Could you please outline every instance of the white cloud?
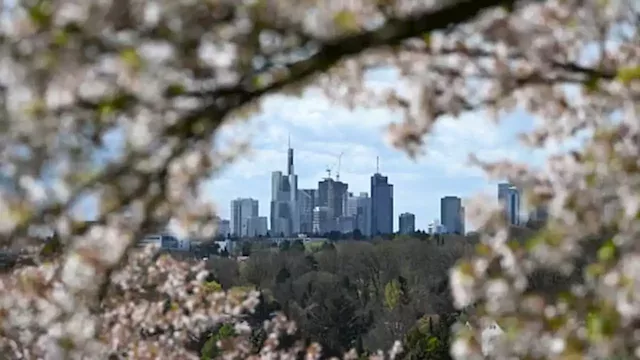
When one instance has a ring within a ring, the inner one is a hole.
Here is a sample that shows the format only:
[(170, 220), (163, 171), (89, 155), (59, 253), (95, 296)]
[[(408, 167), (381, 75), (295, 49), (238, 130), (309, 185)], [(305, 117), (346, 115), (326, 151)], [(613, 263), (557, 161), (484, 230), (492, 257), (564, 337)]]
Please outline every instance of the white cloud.
[(458, 118), (446, 117), (438, 121), (434, 127), (433, 132), (427, 137), (426, 154), (419, 162), (441, 171), (447, 176), (454, 177), (464, 176), (469, 177), (483, 177), (483, 172), (478, 168), (470, 165), (468, 156), (472, 153), (484, 160), (495, 160), (507, 158), (516, 159), (526, 156), (519, 149), (513, 146), (513, 134), (506, 134), (501, 127), (486, 117), (484, 117), (479, 113), (467, 113)]
[(294, 99), (282, 96), (274, 96), (267, 99), (263, 104), (264, 113), (270, 117), (286, 123), (291, 126), (304, 128), (319, 134), (335, 131), (340, 132), (346, 127), (352, 127), (357, 126), (359, 130), (370, 131), (381, 131), (392, 119), (392, 113), (383, 109), (358, 109), (350, 111), (332, 102), (317, 92), (310, 91), (308, 95), (298, 99)]

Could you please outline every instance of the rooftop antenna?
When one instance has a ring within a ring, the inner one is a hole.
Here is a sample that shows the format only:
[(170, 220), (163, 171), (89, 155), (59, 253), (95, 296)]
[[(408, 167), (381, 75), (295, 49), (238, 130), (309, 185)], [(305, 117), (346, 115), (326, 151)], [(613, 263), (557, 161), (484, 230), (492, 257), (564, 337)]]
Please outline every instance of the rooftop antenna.
[(289, 132), (288, 139), (288, 148), (287, 152), (288, 156), (287, 173), (289, 175), (293, 175), (294, 173), (294, 157), (293, 150), (291, 147), (291, 137)]
[(341, 159), (344, 153), (345, 152), (341, 152), (338, 157), (338, 161), (336, 175), (336, 181), (340, 181), (340, 175)]
[(380, 174), (379, 173), (379, 156), (376, 156), (376, 173)]
[(288, 148), (291, 148), (291, 136), (289, 132), (288, 137)]

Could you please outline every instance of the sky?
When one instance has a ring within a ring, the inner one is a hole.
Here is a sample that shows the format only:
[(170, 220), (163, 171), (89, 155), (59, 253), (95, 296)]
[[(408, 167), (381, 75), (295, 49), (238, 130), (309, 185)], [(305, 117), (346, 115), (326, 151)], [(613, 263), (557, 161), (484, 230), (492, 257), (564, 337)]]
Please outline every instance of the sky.
[[(318, 181), (327, 176), (326, 168), (330, 167), (334, 177), (340, 152), (344, 152), (341, 160), (340, 179), (348, 184), (350, 193), (370, 192), (370, 177), (376, 170), (376, 156), (380, 159), (380, 171), (394, 186), (394, 227), (398, 227), (398, 216), (405, 211), (416, 214), (416, 228), (425, 229), (435, 219), (440, 218), (440, 199), (445, 196), (458, 196), (465, 199), (483, 192), (497, 196), (496, 182), (490, 182), (478, 168), (469, 166), (468, 156), (472, 151), (482, 159), (491, 160), (506, 158), (534, 163), (537, 157), (519, 143), (517, 134), (532, 128), (534, 119), (522, 110), (505, 115), (498, 125), (480, 113), (468, 113), (458, 118), (442, 118), (426, 140), (425, 154), (414, 161), (402, 152), (387, 145), (385, 141), (385, 127), (398, 120), (397, 116), (383, 109), (371, 109), (357, 108), (353, 111), (332, 103), (317, 91), (310, 90), (300, 98), (275, 95), (266, 99), (261, 113), (248, 120), (229, 125), (223, 131), (227, 137), (242, 134), (251, 138), (252, 150), (248, 156), (229, 166), (206, 184), (205, 193), (215, 201), (220, 217), (229, 219), (231, 201), (236, 198), (253, 198), (259, 201), (260, 216), (269, 216), (271, 171), (286, 171), (288, 138), (295, 153), (295, 170), (299, 177), (298, 188), (317, 188)], [(369, 77), (369, 81), (392, 84), (397, 81), (391, 72), (380, 72)], [(473, 229), (473, 224), (467, 223), (467, 229)]]

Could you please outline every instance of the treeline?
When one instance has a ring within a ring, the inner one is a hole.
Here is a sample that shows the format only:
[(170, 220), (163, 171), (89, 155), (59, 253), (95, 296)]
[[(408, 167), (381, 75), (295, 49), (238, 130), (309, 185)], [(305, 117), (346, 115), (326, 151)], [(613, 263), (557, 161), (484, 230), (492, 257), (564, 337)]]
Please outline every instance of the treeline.
[(213, 280), (225, 290), (248, 286), (261, 290), (269, 311), (282, 311), (299, 325), (301, 337), (322, 344), (325, 356), (338, 356), (354, 347), (360, 355), (389, 348), (395, 340), (405, 340), (405, 359), (448, 359), (449, 328), (458, 315), (453, 307), (448, 284), (448, 270), (460, 257), (474, 250), (476, 239), (460, 237), (446, 239), (418, 238), (400, 236), (391, 241), (347, 241), (329, 242), (317, 248), (309, 249), (296, 242), (276, 248), (254, 246), (248, 259), (240, 262), (235, 259), (214, 256), (206, 262), (213, 275)]
[[(251, 255), (244, 260), (214, 256), (206, 260), (214, 285), (226, 290), (242, 287), (256, 288), (262, 292), (263, 300), (256, 314), (250, 316), (256, 327), (256, 349), (261, 345), (260, 324), (278, 311), (282, 311), (299, 326), (298, 336), (305, 340), (321, 343), (325, 357), (338, 356), (353, 348), (360, 354), (366, 355), (381, 349), (389, 349), (396, 340), (402, 340), (404, 351), (402, 359), (409, 360), (432, 359), (449, 359), (449, 341), (452, 325), (467, 316), (454, 309), (447, 276), (450, 268), (461, 258), (477, 250), (479, 239), (477, 235), (432, 237), (399, 235), (391, 240), (378, 239), (371, 241), (331, 241), (315, 247), (306, 246), (299, 240), (275, 246), (267, 242), (246, 242), (243, 246)], [(579, 268), (572, 274), (568, 275), (550, 271), (537, 271), (530, 276), (528, 291), (543, 291), (552, 287), (566, 287), (581, 280), (574, 278), (583, 271)], [(535, 240), (546, 235), (532, 228), (519, 227), (511, 229), (510, 234), (513, 244), (525, 248), (528, 240)], [(212, 331), (206, 350), (206, 354), (215, 354), (215, 341), (228, 332), (223, 326), (222, 332)]]
[[(262, 295), (260, 303), (253, 313), (244, 315), (252, 329), (253, 348), (260, 349), (267, 339), (262, 324), (277, 312), (282, 312), (299, 326), (294, 338), (322, 344), (324, 358), (339, 356), (352, 349), (365, 356), (381, 349), (389, 349), (397, 339), (403, 342), (402, 360), (449, 359), (449, 353), (451, 326), (465, 316), (454, 308), (449, 288), (448, 271), (460, 258), (477, 250), (479, 239), (477, 235), (448, 235), (431, 237), (415, 234), (363, 241), (349, 240), (329, 241), (311, 246), (299, 240), (277, 244), (265, 240), (239, 242), (241, 252), (251, 256), (242, 260), (219, 250), (213, 241), (203, 245), (198, 251), (207, 253), (206, 265), (211, 274), (206, 285), (212, 290), (259, 289)], [(188, 348), (201, 354), (203, 359), (213, 359), (222, 352), (218, 345), (234, 335), (233, 326), (222, 324), (193, 340)], [(538, 290), (553, 286), (566, 286), (577, 281), (555, 272), (537, 272), (529, 279), (530, 290)], [(545, 235), (530, 228), (511, 228), (510, 237), (517, 243), (524, 244), (525, 240)], [(41, 249), (40, 258), (61, 252), (59, 241), (50, 241)], [(173, 256), (186, 257), (185, 261), (196, 261), (193, 253), (173, 252)]]

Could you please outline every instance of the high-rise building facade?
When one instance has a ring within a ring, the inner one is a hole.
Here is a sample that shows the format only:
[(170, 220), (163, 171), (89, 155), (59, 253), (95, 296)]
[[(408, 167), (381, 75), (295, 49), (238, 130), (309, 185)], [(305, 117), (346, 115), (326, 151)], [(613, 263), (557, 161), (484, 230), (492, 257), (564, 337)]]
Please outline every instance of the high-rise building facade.
[(335, 219), (344, 215), (345, 213), (345, 206), (348, 193), (348, 184), (330, 178), (326, 178), (318, 183), (318, 189), (317, 206), (323, 206), (328, 208), (330, 212), (329, 216)]
[(231, 219), (230, 224), (231, 230), (231, 234), (237, 236), (246, 236), (247, 219), (258, 216), (259, 208), (258, 200), (247, 198), (239, 198), (231, 201)]
[(548, 211), (548, 207), (545, 205), (539, 205), (530, 211), (529, 216), (529, 220), (535, 221), (538, 222), (545, 222), (547, 221), (549, 216)]
[(254, 216), (256, 217), (251, 217), (246, 220), (246, 232), (242, 235), (248, 237), (252, 237), (265, 236), (268, 230), (267, 225), (267, 216)]
[(371, 236), (371, 199), (366, 192), (361, 192), (358, 196), (354, 196), (351, 193), (347, 199), (346, 215), (354, 219), (354, 230), (358, 229), (363, 236)]
[(461, 198), (453, 196), (446, 196), (441, 199), (441, 222), (447, 233), (464, 235), (465, 231), (464, 210)]
[(498, 185), (498, 199), (500, 203), (503, 208), (505, 218), (508, 224), (513, 225), (520, 225), (520, 211), (521, 207), (520, 200), (520, 192), (518, 188), (513, 185), (509, 183), (502, 183)]
[(404, 234), (413, 234), (415, 231), (415, 215), (411, 213), (402, 213), (399, 217), (399, 233)]
[(372, 207), (371, 224), (371, 235), (386, 234), (393, 234), (393, 185), (388, 182), (388, 177), (384, 176), (379, 173), (375, 173), (371, 178), (371, 199)]
[(294, 151), (289, 144), (288, 152), (287, 171), (286, 175), (279, 171), (272, 172), (272, 195), (270, 219), (271, 232), (275, 235), (279, 235), (283, 234), (288, 236), (300, 232), (300, 205), (298, 199), (299, 194), (298, 189), (298, 178), (294, 171)]
[(299, 207), (300, 221), (300, 232), (310, 234), (308, 233), (313, 233), (313, 211), (316, 206), (317, 194), (317, 189), (299, 189), (298, 194)]
[(216, 232), (216, 236), (222, 237), (226, 238), (231, 235), (231, 230), (230, 221), (225, 219), (217, 218), (216, 217), (217, 227)]
[(313, 233), (318, 234), (324, 234), (336, 230), (336, 223), (335, 218), (331, 218), (331, 210), (326, 206), (315, 206), (313, 213)]
[(349, 216), (341, 216), (336, 219), (336, 230), (342, 233), (352, 233), (355, 229), (355, 220), (353, 217)]

